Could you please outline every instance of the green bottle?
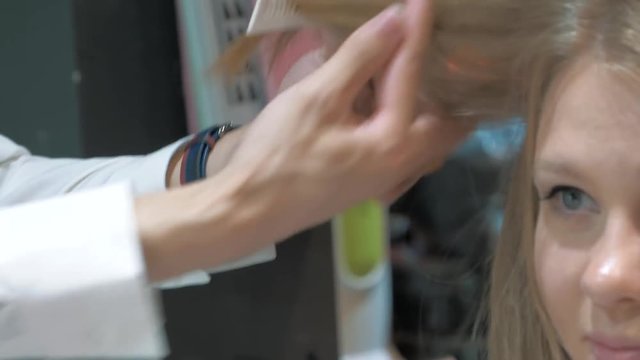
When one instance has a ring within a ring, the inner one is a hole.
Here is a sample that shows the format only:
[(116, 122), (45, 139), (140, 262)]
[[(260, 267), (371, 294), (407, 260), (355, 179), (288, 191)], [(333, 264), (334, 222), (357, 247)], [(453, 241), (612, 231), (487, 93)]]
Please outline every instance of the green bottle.
[(350, 209), (338, 217), (339, 228), (338, 229), (341, 241), (341, 251), (344, 268), (349, 272), (349, 276), (357, 279), (367, 277), (381, 265), (384, 259), (387, 234), (386, 233), (386, 211), (381, 204), (375, 201), (369, 201)]

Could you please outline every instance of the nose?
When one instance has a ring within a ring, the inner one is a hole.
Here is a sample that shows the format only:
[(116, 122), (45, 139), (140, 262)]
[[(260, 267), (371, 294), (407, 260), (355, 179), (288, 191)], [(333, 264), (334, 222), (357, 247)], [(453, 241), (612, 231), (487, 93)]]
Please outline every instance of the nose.
[(635, 222), (623, 216), (614, 217), (610, 215), (605, 228), (601, 236), (591, 249), (587, 266), (582, 278), (582, 288), (587, 295), (597, 306), (610, 309), (622, 303), (635, 303), (640, 307), (640, 230)]

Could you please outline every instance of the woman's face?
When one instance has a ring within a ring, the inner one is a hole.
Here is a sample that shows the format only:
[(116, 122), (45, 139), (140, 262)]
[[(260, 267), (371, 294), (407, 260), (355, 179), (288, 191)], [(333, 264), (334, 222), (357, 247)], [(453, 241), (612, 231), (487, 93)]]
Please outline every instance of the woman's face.
[(534, 182), (540, 201), (535, 240), (535, 263), (537, 282), (545, 307), (565, 349), (574, 360), (592, 359), (607, 360), (640, 360), (640, 93), (626, 86), (601, 66), (585, 65), (559, 88), (554, 107), (542, 122), (538, 135), (534, 169)]

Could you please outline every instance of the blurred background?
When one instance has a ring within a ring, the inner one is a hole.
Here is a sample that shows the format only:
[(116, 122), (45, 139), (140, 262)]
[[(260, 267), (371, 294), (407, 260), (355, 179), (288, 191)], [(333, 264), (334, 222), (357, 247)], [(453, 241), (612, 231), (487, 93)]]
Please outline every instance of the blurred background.
[[(203, 126), (230, 121), (248, 122), (265, 103), (260, 70), (253, 62), (242, 76), (229, 83), (207, 76), (207, 68), (227, 43), (243, 33), (251, 10), (251, 0), (1, 0), (0, 11), (0, 132), (32, 150), (35, 154), (56, 157), (86, 157), (149, 153)], [(422, 180), (392, 207), (390, 221), (390, 249), (393, 341), (407, 360), (435, 359), (448, 354), (462, 360), (479, 359), (484, 351), (483, 324), (477, 321), (488, 279), (492, 249), (501, 225), (502, 190), (506, 172), (519, 148), (525, 130), (519, 119), (486, 119), (493, 122), (477, 131), (439, 172)], [(210, 285), (163, 292), (167, 329), (172, 350), (171, 359), (197, 360), (202, 359), (263, 360), (270, 359), (338, 359), (339, 348), (337, 329), (333, 257), (330, 227), (321, 225), (279, 246), (277, 261), (214, 276)]]

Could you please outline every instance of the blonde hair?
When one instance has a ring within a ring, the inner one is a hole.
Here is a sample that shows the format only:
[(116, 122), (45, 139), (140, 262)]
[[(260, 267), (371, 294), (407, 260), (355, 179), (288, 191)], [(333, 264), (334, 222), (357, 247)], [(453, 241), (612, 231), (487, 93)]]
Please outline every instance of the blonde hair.
[[(425, 85), (428, 96), (456, 119), (490, 120), (519, 115), (526, 116), (528, 129), (524, 148), (514, 169), (510, 183), (503, 233), (494, 257), (489, 304), (489, 358), (497, 360), (559, 360), (567, 358), (546, 313), (537, 288), (533, 252), (538, 200), (533, 188), (532, 173), (538, 124), (560, 83), (581, 58), (588, 57), (626, 78), (640, 84), (640, 0), (433, 0), (435, 4), (435, 25), (432, 43), (426, 63)], [(291, 0), (301, 13), (320, 24), (347, 34), (393, 2), (389, 0)], [(221, 64), (234, 63), (247, 55), (257, 39), (240, 41), (223, 59)]]
[[(424, 83), (426, 96), (454, 118), (473, 119), (498, 119), (517, 114), (519, 110), (513, 107), (514, 93), (510, 92), (513, 75), (509, 66), (517, 55), (522, 41), (518, 37), (518, 19), (522, 14), (518, 1), (498, 0), (475, 1), (471, 0), (435, 0), (436, 21), (433, 42), (428, 56)], [(341, 34), (348, 34), (396, 0), (290, 0), (299, 12), (314, 22)], [(246, 37), (234, 43), (218, 62), (218, 68), (230, 72), (239, 70), (261, 37)], [(509, 34), (510, 36), (495, 36), (498, 34)], [(513, 47), (504, 45), (513, 42)]]

